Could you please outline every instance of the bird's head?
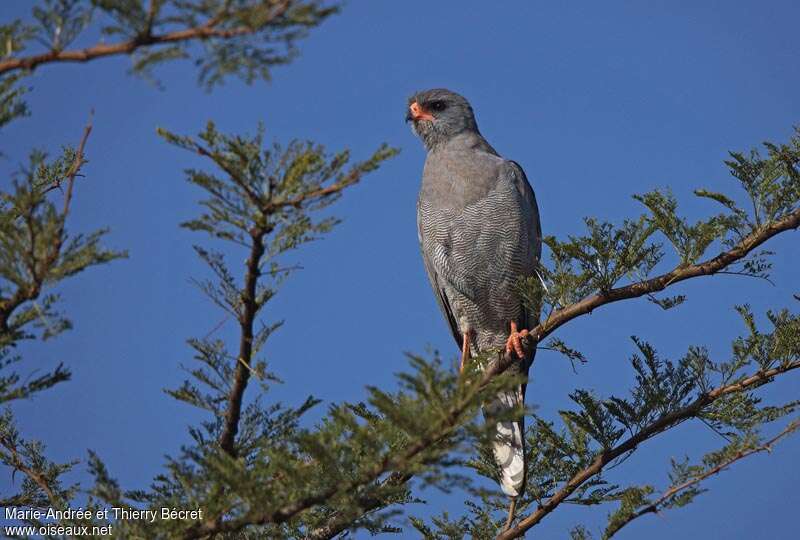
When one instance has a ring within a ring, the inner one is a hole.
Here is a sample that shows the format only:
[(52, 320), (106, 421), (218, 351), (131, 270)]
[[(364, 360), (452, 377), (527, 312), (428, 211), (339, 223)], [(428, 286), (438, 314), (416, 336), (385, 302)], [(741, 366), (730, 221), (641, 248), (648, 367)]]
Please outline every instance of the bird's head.
[(477, 131), (477, 126), (472, 108), (469, 103), (463, 96), (446, 89), (432, 89), (415, 93), (408, 100), (406, 115), (406, 121), (411, 123), (413, 132), (420, 137), (427, 148), (430, 149), (465, 131)]

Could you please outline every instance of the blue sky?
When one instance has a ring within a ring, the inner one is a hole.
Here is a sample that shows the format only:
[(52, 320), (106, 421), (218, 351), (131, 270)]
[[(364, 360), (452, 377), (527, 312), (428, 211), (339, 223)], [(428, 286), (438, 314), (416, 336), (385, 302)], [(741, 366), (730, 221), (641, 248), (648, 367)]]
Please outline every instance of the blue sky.
[[(470, 98), (483, 134), (501, 154), (522, 164), (536, 192), (545, 233), (561, 237), (581, 232), (584, 215), (617, 221), (641, 213), (631, 194), (669, 186), (693, 218), (717, 210), (711, 203), (691, 196), (697, 186), (725, 192), (736, 188), (722, 163), (729, 150), (747, 150), (764, 140), (785, 141), (800, 118), (800, 47), (795, 36), (800, 7), (796, 2), (502, 2), (388, 2), (353, 1), (300, 45), (302, 54), (291, 66), (275, 69), (273, 83), (248, 86), (232, 80), (209, 95), (197, 87), (191, 65), (175, 64), (159, 71), (166, 91), (126, 75), (129, 59), (113, 58), (82, 65), (44, 66), (30, 79), (32, 116), (4, 129), (0, 170), (6, 179), (33, 146), (56, 151), (64, 143), (76, 143), (90, 110), (95, 109), (94, 130), (87, 149), (90, 161), (77, 191), (71, 227), (75, 232), (110, 226), (109, 246), (129, 250), (131, 258), (86, 272), (59, 288), (76, 328), (55, 341), (27, 348), (26, 366), (52, 366), (63, 360), (73, 371), (74, 379), (15, 407), (26, 436), (45, 440), (54, 459), (85, 458), (87, 446), (98, 453), (126, 488), (144, 488), (168, 455), (176, 453), (199, 415), (162, 393), (185, 379), (179, 365), (192, 363), (185, 339), (209, 333), (224, 317), (189, 281), (207, 274), (190, 246), (206, 239), (177, 227), (196, 212), (200, 193), (185, 182), (182, 169), (202, 163), (156, 137), (157, 125), (181, 133), (196, 133), (212, 118), (223, 131), (253, 133), (261, 120), (271, 140), (312, 139), (334, 150), (349, 147), (361, 159), (385, 140), (403, 152), (337, 202), (336, 213), (346, 219), (327, 240), (303, 248), (286, 260), (303, 264), (265, 311), (264, 321), (287, 320), (264, 351), (271, 369), (287, 382), (270, 396), (297, 405), (310, 393), (328, 402), (359, 399), (366, 384), (392, 388), (395, 373), (406, 368), (403, 352), (435, 348), (454, 359), (457, 352), (428, 287), (418, 252), (414, 207), (425, 152), (403, 121), (405, 98), (415, 90), (446, 86)], [(718, 360), (727, 358), (730, 340), (744, 330), (732, 307), (748, 301), (757, 313), (792, 304), (791, 293), (799, 293), (797, 231), (768, 244), (776, 252), (773, 285), (724, 275), (681, 285), (674, 292), (690, 296), (685, 306), (666, 312), (643, 300), (612, 305), (569, 325), (557, 334), (591, 358), (576, 374), (558, 355), (539, 353), (527, 399), (546, 418), (568, 405), (567, 394), (576, 387), (620, 393), (630, 384), (631, 334), (646, 338), (666, 356), (676, 358), (691, 345), (706, 344)], [(754, 456), (707, 484), (712, 491), (687, 508), (637, 520), (619, 538), (789, 538), (797, 499), (799, 438), (782, 443), (771, 456)], [(669, 457), (696, 456), (724, 442), (700, 424), (686, 424), (643, 447), (609, 478), (649, 481), (666, 488)], [(542, 538), (562, 538), (578, 522), (595, 529), (605, 523), (605, 510), (565, 506), (535, 529)], [(462, 495), (433, 493), (418, 514), (463, 509)], [(774, 385), (767, 401), (798, 397), (798, 379), (790, 376)], [(29, 1), (4, 2), (3, 19), (27, 15)], [(229, 320), (219, 334), (232, 337), (235, 329)]]

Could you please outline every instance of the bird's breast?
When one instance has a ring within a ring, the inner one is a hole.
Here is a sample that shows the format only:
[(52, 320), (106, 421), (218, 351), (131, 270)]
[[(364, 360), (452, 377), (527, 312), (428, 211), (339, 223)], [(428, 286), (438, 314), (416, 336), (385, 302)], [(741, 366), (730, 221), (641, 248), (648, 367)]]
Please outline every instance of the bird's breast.
[(492, 155), (473, 152), (433, 152), (428, 155), (424, 166), (422, 183), (420, 191), (420, 199), (436, 207), (460, 210), (486, 198), (496, 186), (502, 160)]

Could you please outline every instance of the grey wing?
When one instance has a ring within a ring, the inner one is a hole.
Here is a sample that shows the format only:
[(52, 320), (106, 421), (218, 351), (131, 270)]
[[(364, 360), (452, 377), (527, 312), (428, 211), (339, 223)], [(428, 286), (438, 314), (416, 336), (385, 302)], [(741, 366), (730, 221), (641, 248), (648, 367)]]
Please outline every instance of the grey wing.
[(450, 300), (447, 296), (443, 281), (437, 273), (422, 242), (422, 232), (418, 230), (422, 256), (426, 272), (432, 287), (435, 293), (435, 298), (440, 309), (447, 321), (457, 346), (461, 348), (463, 338), (453, 311)]
[[(531, 261), (533, 271), (535, 272), (541, 256), (542, 240), (540, 217), (535, 195), (533, 190), (522, 167), (517, 163), (513, 161), (509, 161), (514, 177), (514, 182), (518, 189), (522, 198), (522, 212), (530, 244), (531, 245), (527, 247), (531, 250), (529, 254)], [(529, 328), (533, 325), (538, 323), (539, 313), (534, 313), (529, 310), (523, 310), (526, 316), (527, 321), (522, 321), (523, 328)]]

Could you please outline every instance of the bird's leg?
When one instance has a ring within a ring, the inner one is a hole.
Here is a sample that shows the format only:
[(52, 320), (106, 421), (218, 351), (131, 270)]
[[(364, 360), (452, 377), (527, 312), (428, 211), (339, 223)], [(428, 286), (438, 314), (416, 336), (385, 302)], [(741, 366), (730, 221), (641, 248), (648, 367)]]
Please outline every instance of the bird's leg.
[(467, 360), (470, 356), (470, 338), (471, 332), (467, 331), (463, 333), (462, 353), (460, 366), (459, 373), (462, 373), (464, 369)]
[(524, 350), (522, 346), (521, 339), (527, 336), (530, 332), (526, 329), (518, 330), (515, 322), (511, 320), (510, 325), (511, 332), (506, 344), (506, 352), (510, 353), (514, 351), (520, 359), (524, 359)]

